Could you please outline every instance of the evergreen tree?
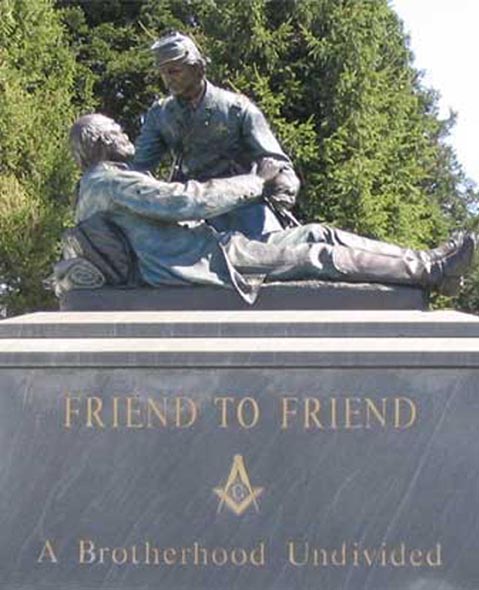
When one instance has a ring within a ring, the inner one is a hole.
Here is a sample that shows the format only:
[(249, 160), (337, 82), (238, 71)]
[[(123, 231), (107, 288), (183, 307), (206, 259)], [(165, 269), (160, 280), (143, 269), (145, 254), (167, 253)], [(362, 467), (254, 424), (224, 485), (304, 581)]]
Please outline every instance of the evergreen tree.
[[(142, 25), (141, 18), (141, 9), (144, 4), (143, 0), (133, 2), (117, 0), (92, 1), (88, 0), (58, 0), (55, 5), (60, 9), (63, 21), (69, 32), (70, 44), (77, 57), (77, 67), (81, 70), (83, 75), (77, 77), (77, 91), (80, 96), (91, 92), (94, 96), (96, 110), (119, 121), (131, 136), (135, 137), (140, 127), (140, 118), (154, 98), (160, 93), (159, 78), (153, 66), (149, 48), (152, 42)], [(83, 112), (87, 111), (89, 107), (83, 106)], [(84, 80), (88, 80), (86, 89)]]
[(451, 226), (462, 224), (467, 216), (466, 197), (475, 198), (474, 192), (464, 188), (464, 178), (450, 148), (444, 143), (453, 120), (439, 120), (436, 94), (422, 87), (402, 26), (387, 0), (248, 0), (141, 0), (133, 4), (110, 0), (98, 11), (96, 2), (67, 2), (81, 12), (90, 32), (82, 51), (92, 70), (98, 73), (95, 89), (102, 110), (126, 123), (128, 130), (136, 134), (140, 114), (162, 90), (148, 48), (153, 38), (173, 27), (191, 34), (210, 57), (209, 77), (218, 84), (246, 93), (260, 105), (303, 177), (300, 214), (306, 220), (318, 219), (373, 236), (415, 246), (427, 246), (444, 237)]
[[(48, 211), (54, 191), (67, 195), (71, 189), (71, 162), (65, 157), (57, 164), (74, 104), (82, 113), (96, 109), (120, 121), (133, 138), (137, 135), (141, 117), (155, 97), (164, 93), (149, 47), (154, 39), (171, 28), (191, 34), (211, 60), (207, 76), (218, 85), (248, 94), (262, 108), (304, 181), (297, 213), (306, 221), (320, 220), (375, 237), (419, 247), (436, 244), (452, 228), (474, 221), (471, 212), (478, 198), (473, 186), (466, 180), (451, 148), (444, 142), (455, 119), (440, 120), (436, 94), (422, 85), (401, 23), (387, 0), (160, 0), (56, 0), (57, 15), (48, 0), (2, 0), (2, 84), (11, 96), (0, 110), (0, 130), (5, 139), (0, 171), (10, 193), (26, 191), (25, 203)], [(50, 127), (46, 154), (37, 160), (39, 130)], [(68, 32), (69, 48), (65, 44), (66, 37), (57, 19), (60, 14)], [(46, 240), (43, 250), (48, 259), (54, 242)]]
[(54, 300), (42, 289), (42, 280), (51, 272), (51, 264), (57, 254), (55, 250), (67, 208), (67, 198), (72, 192), (74, 168), (68, 153), (66, 135), (74, 115), (71, 103), (71, 93), (75, 72), (75, 60), (66, 43), (59, 17), (49, 0), (0, 0), (0, 144), (0, 282), (2, 286), (1, 304), (8, 307), (9, 314), (54, 305)]

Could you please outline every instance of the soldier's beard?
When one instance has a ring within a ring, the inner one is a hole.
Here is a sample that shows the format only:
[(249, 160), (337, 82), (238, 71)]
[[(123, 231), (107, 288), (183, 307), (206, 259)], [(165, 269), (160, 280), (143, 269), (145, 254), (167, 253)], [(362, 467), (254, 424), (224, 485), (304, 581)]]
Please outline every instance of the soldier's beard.
[(113, 152), (114, 158), (112, 157), (115, 161), (127, 161), (134, 157), (135, 152), (135, 148), (133, 144), (128, 141), (123, 142), (117, 142), (114, 146)]

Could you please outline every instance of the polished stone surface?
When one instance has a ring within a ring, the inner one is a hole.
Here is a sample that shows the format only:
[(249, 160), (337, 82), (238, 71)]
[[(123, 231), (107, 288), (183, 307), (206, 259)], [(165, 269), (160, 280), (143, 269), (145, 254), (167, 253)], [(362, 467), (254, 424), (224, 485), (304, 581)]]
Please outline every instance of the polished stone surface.
[[(477, 590), (479, 575), (479, 436), (479, 343), (477, 318), (449, 312), (389, 314), (285, 315), (276, 317), (222, 314), (214, 316), (138, 314), (37, 314), (0, 322), (0, 590), (349, 590)], [(160, 565), (146, 564), (148, 542), (150, 563), (155, 560), (151, 548), (161, 548)], [(238, 339), (227, 333), (233, 325), (242, 333)], [(195, 338), (192, 326), (203, 327), (204, 335)], [(164, 424), (152, 407), (165, 409)], [(104, 553), (100, 564), (100, 547), (116, 550)], [(143, 326), (150, 326), (148, 337), (142, 336)]]
[(211, 286), (146, 288), (132, 289), (104, 288), (95, 290), (72, 290), (60, 298), (60, 310), (68, 311), (128, 310), (132, 311), (147, 310), (274, 310), (293, 309), (297, 310), (346, 309), (368, 310), (375, 309), (418, 309), (423, 310), (427, 308), (429, 299), (426, 291), (412, 287), (365, 283), (352, 283), (312, 281), (269, 283), (262, 286), (258, 299), (253, 306), (249, 306), (232, 290)]
[(117, 311), (79, 312), (40, 312), (11, 318), (0, 322), (0, 338), (170, 338), (207, 337), (212, 338), (265, 337), (300, 338), (304, 337), (361, 338), (449, 337), (454, 338), (479, 337), (479, 317), (448, 310), (427, 312), (412, 310), (327, 310), (264, 311), (252, 310), (248, 311), (170, 311), (154, 312), (148, 311), (126, 312)]

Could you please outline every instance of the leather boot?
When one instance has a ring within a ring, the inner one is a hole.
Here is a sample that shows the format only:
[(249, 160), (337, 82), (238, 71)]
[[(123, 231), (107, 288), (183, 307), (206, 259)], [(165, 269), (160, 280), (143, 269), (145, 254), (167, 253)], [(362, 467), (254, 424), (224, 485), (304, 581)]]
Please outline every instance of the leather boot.
[(420, 251), (421, 253), (426, 255), (433, 261), (437, 261), (448, 255), (453, 253), (463, 242), (466, 238), (467, 234), (464, 232), (456, 232), (445, 242), (441, 244), (437, 247), (426, 251)]
[(448, 254), (442, 255), (437, 251), (431, 251), (417, 252), (413, 250), (408, 251), (407, 256), (399, 257), (339, 246), (333, 248), (333, 259), (336, 269), (344, 276), (345, 280), (355, 282), (380, 282), (409, 285), (436, 290), (447, 295), (455, 294), (460, 286), (460, 279), (471, 264), (475, 246), (475, 238), (469, 234), (462, 237), (454, 248), (443, 248)]
[(436, 290), (440, 293), (448, 296), (452, 296), (457, 294), (461, 286), (463, 276), (472, 264), (476, 245), (476, 238), (474, 234), (463, 234), (457, 238), (459, 243), (456, 249), (434, 262), (433, 267), (437, 265), (440, 269), (442, 277), (439, 284), (435, 285)]

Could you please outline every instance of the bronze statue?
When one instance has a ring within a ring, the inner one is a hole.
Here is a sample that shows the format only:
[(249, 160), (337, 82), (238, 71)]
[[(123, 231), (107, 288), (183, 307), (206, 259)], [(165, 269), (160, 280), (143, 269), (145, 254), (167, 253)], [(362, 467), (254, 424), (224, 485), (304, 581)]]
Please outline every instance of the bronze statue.
[[(64, 266), (79, 264), (85, 258), (90, 269), (82, 268), (87, 275), (100, 259), (115, 261), (116, 232), (120, 232), (132, 249), (139, 282), (148, 285), (208, 284), (234, 288), (248, 302), (253, 302), (262, 281), (313, 279), (359, 282), (376, 282), (419, 286), (448, 294), (456, 292), (462, 275), (471, 265), (476, 239), (470, 234), (462, 234), (433, 250), (418, 251), (372, 240), (320, 224), (312, 224), (267, 234), (256, 240), (250, 239), (238, 232), (217, 232), (205, 219), (209, 220), (249, 203), (260, 203), (281, 168), (275, 159), (265, 159), (258, 172), (204, 181), (164, 182), (143, 173), (129, 169), (125, 163), (134, 148), (118, 124), (105, 116), (95, 114), (82, 117), (71, 128), (71, 142), (74, 155), (83, 171), (75, 213), (75, 217), (83, 234), (73, 233), (67, 240), (72, 258)], [(94, 226), (99, 217), (114, 229), (110, 235)], [(93, 242), (95, 253), (90, 255), (88, 242)]]
[(206, 77), (206, 59), (189, 36), (176, 32), (161, 37), (152, 47), (160, 75), (171, 96), (155, 102), (148, 112), (139, 137), (136, 142), (136, 153), (131, 167), (137, 170), (152, 172), (169, 151), (174, 157), (173, 173), (170, 180), (184, 182), (191, 179), (200, 181), (250, 172), (253, 165), (260, 165), (263, 158), (267, 157), (276, 160), (280, 166), (280, 173), (276, 177), (268, 202), (273, 206), (274, 212), (265, 201), (240, 207), (211, 219), (210, 224), (219, 231), (240, 231), (252, 238), (283, 228), (278, 216), (290, 218), (289, 209), (293, 206), (299, 187), (299, 181), (288, 158), (270, 129), (263, 114), (246, 96), (224, 90), (212, 84)]

